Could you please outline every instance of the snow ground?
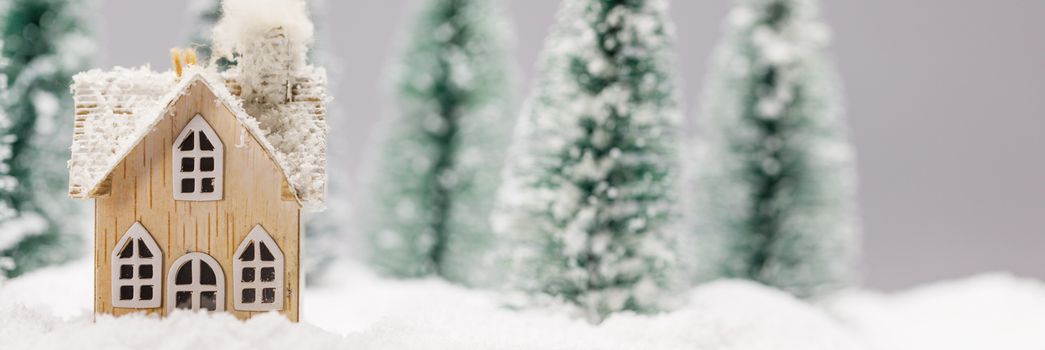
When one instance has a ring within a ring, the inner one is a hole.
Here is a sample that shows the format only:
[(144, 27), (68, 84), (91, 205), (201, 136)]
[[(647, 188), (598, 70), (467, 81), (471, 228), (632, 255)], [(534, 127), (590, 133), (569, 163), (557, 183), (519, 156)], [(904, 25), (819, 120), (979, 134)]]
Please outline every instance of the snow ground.
[(86, 261), (36, 272), (0, 286), (0, 349), (288, 349), (691, 349), (720, 350), (799, 349), (803, 350), (1008, 349), (1045, 349), (1045, 284), (1004, 274), (985, 275), (964, 280), (939, 283), (892, 295), (862, 291), (846, 292), (819, 306), (811, 306), (771, 289), (742, 281), (720, 281), (693, 289), (688, 308), (655, 316), (616, 315), (598, 327), (548, 311), (512, 311), (500, 307), (494, 294), (464, 289), (437, 280), (397, 281), (375, 277), (364, 268), (353, 265), (340, 265), (333, 273), (344, 278), (341, 283), (305, 290), (302, 324), (292, 324), (276, 314), (241, 322), (230, 316), (184, 313), (164, 319), (142, 316), (116, 318), (101, 316), (93, 324), (90, 320), (91, 266)]

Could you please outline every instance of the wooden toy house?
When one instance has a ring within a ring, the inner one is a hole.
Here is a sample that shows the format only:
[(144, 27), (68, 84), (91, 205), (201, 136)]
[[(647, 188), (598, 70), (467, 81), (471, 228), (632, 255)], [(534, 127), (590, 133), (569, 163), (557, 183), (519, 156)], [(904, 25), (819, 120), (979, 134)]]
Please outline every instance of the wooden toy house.
[(286, 37), (277, 27), (260, 40), (254, 50), (242, 51), (239, 66), (218, 74), (213, 68), (176, 65), (175, 71), (155, 72), (147, 68), (85, 71), (74, 78), (75, 126), (70, 169), (70, 196), (94, 200), (95, 312), (116, 315), (138, 312), (166, 315), (177, 309), (227, 311), (244, 320), (260, 312), (277, 311), (297, 322), (301, 290), (300, 250), (302, 237), (301, 209), (321, 206), (325, 193), (326, 73), (288, 52)]

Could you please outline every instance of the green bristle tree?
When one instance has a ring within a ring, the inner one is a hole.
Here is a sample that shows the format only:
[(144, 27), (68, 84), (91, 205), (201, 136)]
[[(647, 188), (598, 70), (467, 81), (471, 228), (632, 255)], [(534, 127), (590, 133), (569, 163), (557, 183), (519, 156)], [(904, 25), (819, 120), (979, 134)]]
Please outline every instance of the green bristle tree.
[(476, 286), (491, 285), (493, 275), (481, 265), (490, 263), (493, 237), (489, 219), (514, 118), (511, 108), (511, 75), (507, 52), (508, 29), (495, 0), (428, 0), (417, 16), (409, 42), (395, 70), (394, 100), (398, 115), (385, 124), (385, 133), (371, 183), (372, 203), (361, 211), (368, 222), (373, 264), (384, 273), (400, 277), (417, 277), (434, 273), (456, 282)]
[(716, 54), (706, 95), (703, 125), (708, 141), (708, 156), (701, 164), (697, 241), (701, 254), (703, 279), (719, 277), (752, 279), (803, 297), (821, 296), (853, 282), (855, 260), (858, 249), (858, 224), (855, 214), (855, 179), (854, 162), (834, 70), (824, 51), (829, 41), (829, 31), (820, 19), (817, 3), (812, 0), (739, 0), (727, 21), (725, 37)]
[[(212, 34), (214, 25), (220, 20), (222, 12), (221, 0), (191, 0), (189, 4), (190, 25), (189, 29), (190, 31), (188, 39), (191, 46), (197, 50), (198, 56), (200, 62), (209, 62), (212, 54)], [(221, 68), (225, 68), (231, 63), (223, 58), (219, 58), (217, 62)]]
[(654, 312), (670, 306), (677, 283), (676, 179), (678, 175), (677, 145), (681, 116), (674, 70), (674, 35), (666, 0), (565, 0), (543, 54), (538, 81), (523, 114), (494, 221), (512, 265), (510, 286), (542, 299), (546, 296), (571, 304), (591, 322), (599, 322), (612, 313), (621, 311)]
[[(334, 166), (336, 162), (330, 162), (331, 167), (327, 172), (333, 175), (328, 177), (328, 195), (326, 201), (326, 207), (323, 211), (305, 216), (305, 231), (304, 248), (308, 253), (303, 259), (302, 263), (306, 273), (306, 283), (311, 284), (322, 283), (328, 269), (335, 261), (349, 255), (349, 234), (355, 232), (358, 225), (351, 216), (351, 182), (347, 177), (337, 173), (340, 168)], [(309, 0), (309, 13), (315, 27), (315, 37), (309, 52), (309, 60), (314, 64), (325, 69), (328, 77), (327, 96), (336, 96), (338, 91), (341, 62), (333, 50), (332, 23), (330, 18), (338, 18), (331, 15), (330, 2), (326, 0)], [(345, 127), (349, 116), (336, 98), (327, 108), (329, 128), (336, 130)], [(328, 159), (343, 159), (346, 141), (338, 139), (328, 141)]]
[[(0, 138), (0, 200), (0, 222), (7, 222), (18, 217), (18, 212), (12, 201), (14, 191), (17, 189), (18, 181), (10, 175), (11, 143), (12, 137)], [(13, 244), (17, 244), (24, 235), (6, 234), (0, 234), (0, 248), (7, 250)], [(0, 107), (0, 135), (7, 135), (12, 125), (11, 120), (4, 110)], [(0, 274), (0, 283), (7, 278), (7, 270), (14, 269), (14, 261), (9, 257), (0, 257), (0, 267), (5, 273)], [(5, 105), (7, 97), (7, 85), (6, 76), (0, 74), (0, 105)], [(0, 72), (7, 68), (7, 59), (0, 58)], [(2, 51), (2, 42), (0, 42), (0, 51)]]
[(3, 237), (0, 254), (9, 263), (2, 269), (7, 276), (16, 276), (35, 268), (72, 259), (80, 254), (85, 224), (78, 208), (83, 206), (67, 197), (68, 179), (66, 163), (69, 158), (73, 120), (69, 87), (72, 75), (88, 68), (96, 49), (88, 19), (93, 9), (88, 2), (77, 0), (11, 0), (0, 7), (0, 34), (4, 43), (2, 54), (8, 65), (2, 71), (8, 82), (8, 90), (3, 105), (10, 122), (2, 128), (4, 143), (9, 146), (10, 157), (5, 170), (14, 182), (10, 191), (0, 192), (1, 200), (16, 212), (0, 221), (0, 233)]

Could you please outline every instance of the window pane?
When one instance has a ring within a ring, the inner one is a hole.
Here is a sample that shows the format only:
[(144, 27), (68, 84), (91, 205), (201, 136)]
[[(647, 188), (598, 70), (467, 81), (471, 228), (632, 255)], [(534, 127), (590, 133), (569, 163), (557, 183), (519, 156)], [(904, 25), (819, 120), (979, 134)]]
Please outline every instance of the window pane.
[(244, 303), (254, 303), (256, 299), (256, 290), (252, 288), (247, 288), (242, 290), (241, 295), (241, 301)]
[(204, 151), (213, 151), (214, 147), (205, 133), (201, 132), (199, 132), (200, 144), (200, 149)]
[(131, 300), (133, 299), (133, 295), (134, 287), (132, 286), (121, 286), (119, 290), (119, 299), (122, 300)]
[(145, 285), (140, 287), (140, 290), (139, 299), (143, 301), (152, 300), (153, 298), (153, 287), (150, 285)]
[(187, 261), (180, 267), (177, 273), (175, 280), (175, 284), (180, 285), (187, 285), (192, 283), (192, 261)]
[(138, 244), (138, 251), (139, 257), (144, 258), (149, 258), (153, 257), (153, 255), (149, 249), (147, 247), (143, 239), (139, 239), (137, 240)]
[(216, 292), (212, 291), (205, 292), (200, 292), (200, 307), (207, 310), (212, 311), (216, 311), (216, 302), (217, 298), (216, 296)]
[(262, 267), (260, 274), (261, 274), (260, 278), (262, 282), (270, 282), (275, 280), (275, 269), (272, 267), (264, 267), (263, 269)]
[(184, 193), (191, 193), (195, 192), (195, 179), (190, 178), (186, 178), (181, 180), (181, 192)]
[(265, 243), (259, 243), (260, 252), (261, 260), (264, 261), (274, 261), (274, 257), (267, 247)]
[(214, 157), (203, 157), (201, 158), (200, 159), (200, 170), (203, 171), (213, 171), (215, 167)]
[(119, 278), (122, 279), (129, 279), (133, 278), (133, 265), (120, 265), (120, 271)]
[(129, 241), (128, 242), (123, 248), (119, 255), (120, 258), (131, 258), (133, 255), (133, 242)]
[(176, 292), (175, 301), (175, 307), (179, 309), (192, 309), (191, 300), (192, 293), (188, 291), (180, 291)]
[(207, 264), (201, 262), (200, 267), (201, 265), (200, 278), (200, 284), (205, 285), (216, 285), (216, 277), (214, 272), (212, 268)]
[(243, 282), (253, 282), (255, 279), (255, 269), (253, 268), (244, 268), (242, 272), (242, 278), (241, 278)]
[(201, 192), (204, 193), (213, 193), (214, 191), (214, 178), (204, 178), (202, 179), (201, 188)]
[(253, 261), (255, 256), (254, 249), (254, 243), (252, 242), (247, 245), (247, 246), (244, 251), (239, 257), (241, 261)]
[(181, 166), (180, 170), (183, 172), (191, 172), (195, 170), (194, 163), (194, 158), (190, 157), (185, 157), (181, 158)]
[(273, 288), (264, 288), (262, 292), (262, 302), (265, 303), (273, 303), (275, 300), (275, 289)]
[(153, 276), (153, 266), (150, 264), (146, 264), (144, 265), (140, 265), (139, 268), (139, 278), (144, 279), (151, 279)]
[(194, 136), (195, 132), (189, 132), (186, 137), (179, 146), (179, 150), (184, 151), (190, 151), (194, 149)]

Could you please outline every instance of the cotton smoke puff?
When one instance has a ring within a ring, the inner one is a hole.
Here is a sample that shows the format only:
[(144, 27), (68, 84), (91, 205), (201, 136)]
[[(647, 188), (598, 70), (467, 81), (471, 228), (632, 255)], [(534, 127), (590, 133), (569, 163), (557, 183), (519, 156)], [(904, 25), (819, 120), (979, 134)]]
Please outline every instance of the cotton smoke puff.
[(276, 28), (282, 28), (292, 46), (292, 52), (304, 55), (313, 39), (314, 27), (309, 17), (307, 2), (303, 0), (224, 0), (222, 4), (222, 19), (215, 25), (213, 34), (215, 57), (222, 57), (231, 58), (234, 52), (243, 52), (249, 45)]

